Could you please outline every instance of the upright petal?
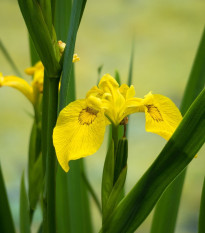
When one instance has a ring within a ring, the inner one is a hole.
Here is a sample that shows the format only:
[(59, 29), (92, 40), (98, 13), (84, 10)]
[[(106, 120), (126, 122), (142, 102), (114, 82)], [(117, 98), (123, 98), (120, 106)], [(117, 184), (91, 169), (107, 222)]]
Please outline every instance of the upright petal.
[(29, 75), (34, 75), (35, 72), (41, 70), (45, 71), (44, 70), (44, 67), (41, 61), (38, 62), (33, 66), (25, 69), (25, 73)]
[(162, 95), (149, 93), (149, 94), (145, 96), (144, 101), (144, 108), (146, 120), (146, 131), (158, 134), (167, 140), (171, 137), (177, 127), (182, 119), (182, 116), (180, 112), (174, 103), (168, 98)]
[(23, 79), (15, 76), (6, 76), (4, 77), (0, 75), (0, 87), (3, 86), (7, 86), (12, 87), (19, 90), (21, 92), (31, 101), (32, 104), (33, 102), (33, 90), (31, 86)]
[(62, 168), (67, 172), (69, 169), (68, 163), (70, 160), (74, 160), (94, 154), (98, 150), (101, 145), (103, 141), (105, 130), (106, 124), (104, 115), (103, 111), (97, 111), (88, 107), (86, 100), (78, 100), (71, 103), (62, 110), (59, 115), (56, 126), (53, 133), (53, 141), (57, 156), (57, 158)]

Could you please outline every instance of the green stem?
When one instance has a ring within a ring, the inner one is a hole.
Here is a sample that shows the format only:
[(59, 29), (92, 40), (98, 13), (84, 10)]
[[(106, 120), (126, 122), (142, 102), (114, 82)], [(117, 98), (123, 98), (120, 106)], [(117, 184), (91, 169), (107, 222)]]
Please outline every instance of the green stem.
[(41, 135), (45, 136), (44, 142), (46, 143), (43, 152), (45, 153), (44, 156), (46, 155), (46, 182), (44, 200), (45, 203), (44, 208), (44, 232), (56, 233), (56, 218), (55, 214), (56, 212), (55, 207), (56, 209), (55, 199), (56, 201), (55, 195), (55, 191), (56, 169), (56, 159), (55, 150), (53, 145), (52, 138), (53, 129), (56, 123), (57, 116), (58, 96), (58, 89), (59, 79), (55, 78), (48, 78), (45, 74), (46, 83), (45, 81), (46, 87), (44, 84), (44, 89), (49, 89), (44, 93), (49, 96), (44, 96), (45, 100), (44, 99), (43, 107), (45, 116), (43, 118), (43, 123), (45, 124), (43, 129), (47, 131)]

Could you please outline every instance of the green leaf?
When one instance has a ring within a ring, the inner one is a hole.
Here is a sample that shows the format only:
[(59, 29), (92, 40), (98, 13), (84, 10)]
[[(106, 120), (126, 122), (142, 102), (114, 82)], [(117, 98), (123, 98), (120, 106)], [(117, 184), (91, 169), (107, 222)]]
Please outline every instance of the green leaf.
[(30, 233), (30, 225), (29, 210), (29, 206), (28, 201), (27, 194), (24, 181), (24, 174), (23, 172), (21, 180), (20, 193), (20, 232), (23, 233)]
[(133, 74), (133, 70), (134, 56), (134, 44), (135, 40), (133, 39), (131, 52), (130, 61), (129, 69), (128, 76), (128, 81), (127, 82), (129, 87), (132, 83)]
[(30, 207), (32, 211), (34, 211), (36, 207), (37, 202), (38, 202), (41, 191), (42, 191), (44, 179), (43, 174), (42, 158), (41, 154), (36, 161), (34, 165), (31, 169), (30, 171), (29, 184), (29, 197)]
[(31, 64), (32, 66), (36, 64), (40, 59), (38, 54), (36, 50), (32, 40), (28, 34), (29, 42), (30, 54)]
[(39, 198), (39, 195), (41, 191), (43, 183), (43, 167), (42, 163), (41, 146), (41, 131), (35, 120), (34, 121), (33, 126), (31, 131), (29, 147), (29, 151), (28, 172), (28, 176), (29, 192), (30, 214), (31, 222), (32, 220), (33, 214), (36, 207), (37, 202)]
[(119, 85), (121, 85), (120, 75), (118, 70), (116, 70), (115, 73), (115, 78)]
[(70, 233), (88, 233), (86, 232), (92, 233), (92, 228), (90, 216), (90, 212), (88, 198), (85, 184), (82, 178), (82, 173), (85, 173), (84, 169), (83, 159), (79, 159), (81, 160), (72, 161), (71, 166), (71, 168), (68, 174), (68, 198), (69, 214), (70, 220), (69, 218)]
[(97, 70), (98, 77), (97, 84), (97, 86), (99, 82), (101, 77), (101, 73), (103, 68), (103, 65), (100, 65)]
[(194, 62), (190, 75), (185, 91), (182, 101), (181, 107), (181, 111), (183, 116), (191, 104), (200, 92), (204, 87), (205, 81), (205, 27), (204, 29), (200, 43), (198, 49)]
[(201, 198), (200, 211), (199, 220), (198, 229), (198, 233), (204, 233), (205, 231), (205, 220), (204, 222), (205, 218), (205, 178), (204, 180), (202, 192)]
[(127, 169), (128, 144), (127, 139), (123, 138), (118, 141), (118, 145), (116, 155), (116, 160), (114, 161), (115, 156), (114, 153), (114, 149), (113, 140), (111, 141), (106, 157), (104, 165), (103, 175), (102, 186), (102, 196), (103, 216), (103, 223), (105, 222), (108, 217), (109, 219), (109, 217), (119, 202), (122, 198), (124, 193), (124, 184), (126, 179)]
[(128, 150), (128, 142), (126, 138), (124, 137), (122, 138), (118, 141), (118, 145), (117, 149), (115, 165), (114, 178), (114, 183), (116, 182), (121, 172), (127, 164)]
[(121, 171), (118, 178), (113, 187), (110, 194), (106, 204), (104, 208), (103, 215), (103, 224), (107, 221), (117, 205), (121, 199), (123, 195), (124, 190), (124, 186), (126, 178), (127, 170), (127, 166), (125, 166)]
[(105, 207), (106, 206), (110, 195), (113, 187), (114, 177), (114, 145), (113, 140), (111, 140), (109, 146), (105, 160), (104, 164), (102, 180), (101, 196), (102, 206), (102, 211), (104, 217)]
[[(178, 211), (184, 182), (185, 177), (186, 173), (186, 168), (172, 183), (166, 190), (157, 204), (155, 211), (151, 229), (151, 233), (165, 233), (163, 232), (169, 233), (173, 233), (175, 228)], [(192, 69), (183, 98), (181, 106), (181, 111), (183, 115), (184, 115), (188, 108), (203, 88), (205, 81), (205, 28), (204, 30), (198, 50), (195, 59)]]
[(63, 40), (61, 41), (65, 42), (67, 41), (67, 37), (69, 28), (71, 12), (72, 4), (72, 0), (58, 0), (56, 3), (56, 9), (55, 26), (56, 32), (58, 40)]
[[(37, 1), (29, 0), (18, 0), (19, 5), (30, 35), (33, 42), (41, 60), (47, 72), (49, 77), (58, 77), (61, 70), (59, 63), (60, 56), (59, 51), (60, 50), (56, 49), (57, 44), (55, 40), (55, 37), (52, 38), (49, 31), (45, 21), (40, 7)], [(56, 33), (53, 33), (53, 37), (54, 35)]]
[(174, 232), (176, 223), (177, 215), (179, 207), (181, 195), (182, 193), (183, 185), (187, 169), (185, 168), (176, 178), (169, 186), (162, 195), (157, 204), (155, 210), (152, 223), (151, 232), (152, 233), (158, 232), (160, 233), (164, 233), (165, 228), (167, 233), (172, 233)]
[(51, 1), (52, 0), (38, 0), (40, 7), (41, 8), (44, 19), (51, 36), (52, 38), (52, 26), (53, 28), (52, 21), (53, 17), (52, 16)]
[(7, 195), (5, 185), (3, 176), (2, 172), (1, 165), (0, 166), (0, 201), (0, 232), (4, 233), (15, 233), (15, 230), (13, 221), (10, 209)]
[(2, 52), (4, 56), (12, 68), (13, 70), (16, 74), (17, 75), (21, 77), (22, 77), (22, 75), (18, 68), (17, 67), (8, 51), (8, 50), (5, 46), (1, 40), (0, 41), (0, 49)]
[(86, 1), (87, 0), (74, 0), (72, 9), (71, 18), (68, 35), (66, 43), (67, 45), (64, 54), (63, 71), (61, 84), (60, 95), (60, 110), (66, 106), (67, 104), (68, 88), (72, 71), (72, 62), (74, 51), (75, 43), (78, 29), (80, 20), (82, 16), (82, 12), (84, 8)]
[(123, 232), (130, 233), (135, 231), (148, 215), (151, 211), (163, 192), (168, 186), (183, 170), (191, 161), (204, 143), (205, 139), (205, 90), (203, 90), (191, 106), (187, 112), (179, 126), (173, 135), (157, 158), (139, 181), (128, 194), (120, 203), (108, 220), (103, 226), (101, 232), (112, 233), (116, 233)]
[(36, 125), (36, 121), (34, 121), (31, 132), (30, 136), (29, 147), (29, 159), (28, 163), (29, 167), (29, 175), (30, 177), (30, 172), (35, 163), (39, 156), (41, 152), (41, 131), (37, 124)]
[(70, 233), (70, 217), (69, 204), (68, 181), (68, 174), (65, 173), (59, 165), (57, 166), (56, 183), (56, 216), (57, 228), (57, 232), (64, 233)]

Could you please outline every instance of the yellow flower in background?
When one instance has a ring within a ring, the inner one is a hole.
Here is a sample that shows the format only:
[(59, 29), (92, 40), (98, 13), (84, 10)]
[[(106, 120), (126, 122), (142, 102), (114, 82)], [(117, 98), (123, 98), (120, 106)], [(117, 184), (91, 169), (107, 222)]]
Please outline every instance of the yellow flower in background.
[(68, 163), (70, 160), (74, 160), (94, 154), (99, 148), (103, 142), (106, 125), (111, 124), (118, 125), (122, 122), (124, 118), (133, 113), (138, 112), (145, 112), (146, 124), (146, 130), (157, 134), (168, 140), (176, 129), (182, 118), (181, 114), (173, 102), (165, 96), (152, 94), (151, 92), (143, 98), (135, 98), (135, 90), (133, 84), (129, 87), (125, 84), (119, 85), (115, 79), (107, 73), (101, 79), (98, 85), (93, 87), (87, 94), (85, 99), (77, 100), (66, 106), (60, 113), (53, 134), (53, 141), (56, 152), (57, 158), (62, 168), (67, 172), (69, 169)]
[[(39, 61), (33, 66), (26, 69), (25, 68), (25, 73), (29, 75), (33, 76), (33, 80), (32, 80), (31, 84), (30, 84), (22, 78), (16, 76), (10, 75), (12, 76), (3, 76), (1, 72), (0, 74), (0, 87), (5, 86), (13, 87), (14, 88), (18, 90), (27, 97), (28, 101), (29, 100), (34, 106), (38, 100), (39, 94), (44, 92), (43, 91), (44, 73), (44, 67), (42, 63), (42, 62)], [(80, 58), (76, 55), (78, 54), (74, 54), (73, 57), (73, 62), (76, 62), (80, 60)]]
[(33, 77), (33, 79), (31, 85), (33, 88), (34, 89), (35, 89), (41, 93), (43, 92), (43, 88), (44, 74), (44, 67), (42, 63), (42, 62), (38, 61), (40, 62), (38, 62), (33, 66), (26, 69), (25, 68), (25, 73), (29, 75), (32, 75)]
[(43, 89), (43, 82), (44, 72), (44, 68), (41, 62), (37, 62), (36, 65), (25, 70), (26, 73), (34, 76), (33, 79), (32, 83), (30, 84), (23, 79), (19, 77), (11, 75), (12, 76), (2, 76), (2, 74), (1, 73), (0, 82), (0, 87), (3, 86), (7, 86), (12, 87), (18, 90), (27, 97), (28, 100), (34, 105), (35, 105), (39, 93), (42, 93)]

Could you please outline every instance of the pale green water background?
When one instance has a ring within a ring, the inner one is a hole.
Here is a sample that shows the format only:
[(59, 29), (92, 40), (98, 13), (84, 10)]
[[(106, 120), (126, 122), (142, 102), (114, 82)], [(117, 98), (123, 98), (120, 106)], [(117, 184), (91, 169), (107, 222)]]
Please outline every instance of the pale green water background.
[[(134, 75), (133, 83), (136, 90), (136, 96), (142, 97), (150, 91), (168, 96), (179, 106), (203, 29), (205, 20), (205, 0), (190, 0), (186, 1), (168, 0), (145, 1), (124, 0), (100, 1), (88, 0), (78, 35), (76, 51), (82, 60), (76, 64), (77, 84), (77, 98), (83, 98), (89, 88), (96, 84), (97, 76), (97, 67), (103, 64), (102, 73), (109, 73), (114, 75), (114, 70), (118, 69), (124, 82), (127, 78), (132, 38), (134, 33), (136, 38), (135, 46)], [(0, 159), (4, 174), (10, 201), (16, 225), (18, 228), (19, 194), (20, 179), (22, 171), (26, 169), (27, 161), (28, 142), (32, 121), (28, 113), (32, 113), (32, 107), (22, 94), (11, 88), (0, 88)], [(130, 189), (153, 161), (164, 146), (165, 141), (158, 136), (144, 131), (144, 114), (136, 114), (131, 117), (129, 133), (129, 155), (128, 164), (129, 168), (126, 188)], [(8, 49), (22, 73), (25, 68), (29, 66), (29, 58), (27, 34), (25, 25), (15, 0), (0, 0), (0, 25), (1, 39)], [(183, 193), (176, 233), (197, 233), (197, 225), (201, 191), (205, 168), (205, 151), (204, 146), (199, 153), (198, 158), (193, 160), (189, 167)], [(105, 155), (106, 138), (104, 144), (95, 155), (85, 159), (90, 180), (99, 196), (102, 168)], [(13, 74), (13, 70), (0, 52), (0, 71), (5, 75)], [(141, 233), (149, 233), (151, 216), (148, 218), (136, 232)], [(100, 218), (93, 203), (94, 222), (96, 233), (100, 225)], [(35, 224), (39, 224), (40, 216), (38, 212), (35, 217)], [(31, 80), (25, 75), (26, 80)]]

